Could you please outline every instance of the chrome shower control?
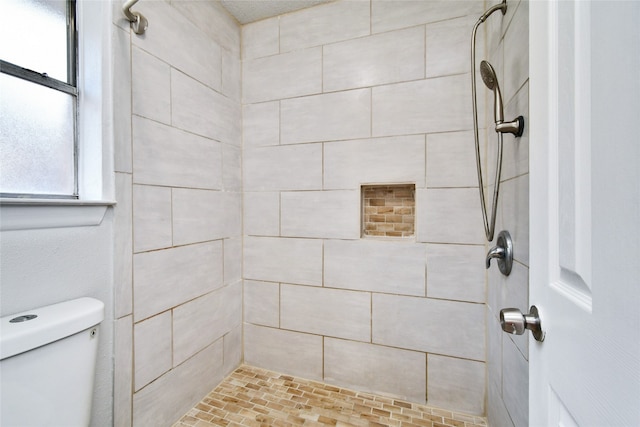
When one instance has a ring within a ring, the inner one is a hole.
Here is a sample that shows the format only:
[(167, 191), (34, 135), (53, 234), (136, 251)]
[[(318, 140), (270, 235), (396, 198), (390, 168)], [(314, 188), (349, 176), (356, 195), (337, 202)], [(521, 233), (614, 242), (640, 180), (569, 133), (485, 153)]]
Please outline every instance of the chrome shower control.
[(527, 329), (531, 330), (534, 337), (537, 341), (544, 341), (545, 333), (542, 329), (539, 314), (536, 306), (534, 305), (530, 307), (530, 313), (523, 315), (519, 309), (513, 308), (502, 309), (500, 312), (500, 321), (503, 331), (511, 334), (520, 335), (524, 334), (525, 330)]
[(498, 234), (497, 245), (490, 249), (486, 258), (486, 269), (490, 268), (490, 263), (492, 258), (497, 258), (498, 266), (501, 273), (507, 276), (510, 274), (513, 261), (513, 249), (512, 240), (508, 231), (504, 230)]

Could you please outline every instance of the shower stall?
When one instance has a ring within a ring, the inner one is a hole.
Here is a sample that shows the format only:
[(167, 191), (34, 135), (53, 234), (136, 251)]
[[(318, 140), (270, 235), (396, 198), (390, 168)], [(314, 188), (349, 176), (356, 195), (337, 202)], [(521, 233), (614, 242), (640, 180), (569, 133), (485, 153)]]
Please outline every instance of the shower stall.
[[(505, 135), (496, 227), (512, 232), (515, 262), (509, 278), (484, 268), (487, 249), (477, 191), (493, 192), (492, 185), (477, 184), (468, 36), (486, 9), (483, 1), (337, 1), (239, 26), (217, 2), (140, 2), (132, 8), (149, 22), (143, 36), (136, 35), (120, 12), (113, 20), (114, 74), (122, 84), (116, 98), (116, 257), (116, 359), (114, 412), (117, 425), (151, 425), (180, 416), (242, 362), (329, 384), (387, 395), (487, 417), (497, 425), (526, 425), (527, 340), (501, 333), (498, 312), (502, 307), (528, 308), (528, 136)], [(506, 14), (492, 14), (478, 32), (478, 47), (500, 83), (502, 109), (506, 117), (528, 116), (528, 2), (509, 0)], [(491, 91), (478, 92), (478, 149), (485, 176), (495, 176), (494, 104), (498, 85)], [(412, 220), (413, 236), (364, 236), (365, 215), (392, 228)], [(363, 188), (409, 187), (403, 201), (384, 192), (370, 202), (384, 208), (373, 213), (363, 207)]]

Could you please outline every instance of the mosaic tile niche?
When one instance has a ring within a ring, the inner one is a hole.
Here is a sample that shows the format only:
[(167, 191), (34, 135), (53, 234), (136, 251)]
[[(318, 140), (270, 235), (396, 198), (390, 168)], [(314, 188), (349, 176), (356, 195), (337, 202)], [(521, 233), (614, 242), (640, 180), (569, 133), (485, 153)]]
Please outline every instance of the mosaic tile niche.
[(415, 228), (415, 184), (396, 184), (392, 185), (365, 185), (361, 186), (362, 198), (362, 237), (382, 237), (405, 238), (414, 236)]

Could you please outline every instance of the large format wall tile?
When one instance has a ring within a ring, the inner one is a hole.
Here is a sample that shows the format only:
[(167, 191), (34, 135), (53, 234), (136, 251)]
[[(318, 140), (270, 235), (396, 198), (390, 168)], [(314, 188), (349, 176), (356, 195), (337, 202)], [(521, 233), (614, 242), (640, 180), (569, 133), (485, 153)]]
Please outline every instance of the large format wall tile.
[(352, 189), (359, 188), (361, 184), (372, 183), (415, 183), (417, 187), (424, 187), (425, 175), (424, 147), (425, 143), (424, 136), (420, 135), (331, 142), (324, 144), (324, 189)]
[(241, 325), (241, 319), (238, 315), (242, 308), (242, 289), (241, 282), (229, 285), (179, 306), (173, 310), (173, 365), (177, 366), (212, 343), (216, 341), (232, 330), (236, 326)]
[(113, 238), (114, 242), (113, 256), (114, 272), (113, 282), (114, 286), (114, 318), (118, 319), (126, 315), (131, 315), (133, 308), (132, 293), (133, 269), (132, 264), (133, 243), (132, 180), (131, 174), (123, 173), (115, 173), (115, 187), (117, 204), (114, 208)]
[(387, 31), (400, 28), (404, 28), (427, 23), (436, 22), (467, 15), (477, 15), (478, 17), (483, 13), (484, 3), (482, 0), (459, 0), (454, 3), (445, 0), (427, 1), (400, 0), (396, 1), (379, 0), (372, 0), (371, 4), (372, 12), (372, 32), (375, 33)]
[[(530, 124), (529, 119), (529, 85), (527, 81), (506, 105), (504, 116), (509, 120), (521, 115), (523, 116), (525, 125), (523, 135), (517, 138), (511, 135), (504, 136), (503, 153), (503, 166), (501, 180), (507, 180), (525, 174), (529, 172), (529, 128)], [(491, 138), (495, 138), (492, 134)]]
[(234, 138), (235, 134), (240, 132), (240, 126), (241, 114), (240, 109), (236, 102), (207, 87), (196, 80), (176, 70), (171, 71), (171, 109), (172, 125), (181, 129), (223, 142), (230, 143), (237, 143)]
[(485, 306), (480, 304), (391, 295), (373, 294), (373, 316), (372, 327), (373, 343), (482, 361), (485, 359)]
[[(460, 132), (449, 132), (426, 135), (426, 186), (430, 188), (461, 187), (478, 187), (474, 136), (473, 131), (464, 131)], [(481, 138), (481, 153), (484, 153), (484, 144)]]
[(484, 262), (486, 250), (484, 246), (476, 245), (427, 244), (427, 296), (433, 298), (485, 303), (485, 266)]
[(181, 245), (240, 235), (241, 225), (241, 218), (238, 214), (241, 210), (241, 198), (240, 193), (234, 193), (215, 191), (187, 189), (172, 189), (172, 196), (173, 205), (172, 216), (174, 245)]
[(398, 294), (421, 296), (425, 296), (425, 245), (408, 242), (398, 242), (375, 240), (359, 240), (355, 241), (329, 240), (325, 242), (324, 267), (324, 286), (340, 288)]
[[(426, 77), (432, 77), (456, 74), (470, 73), (470, 64), (469, 47), (471, 31), (478, 17), (472, 15), (426, 25)], [(477, 46), (481, 46), (478, 41)]]
[(185, 414), (193, 405), (214, 388), (223, 378), (223, 349), (222, 340), (219, 340), (179, 366), (173, 369), (135, 394), (133, 400), (133, 426), (157, 426), (171, 424)]
[(371, 132), (371, 93), (369, 88), (349, 91), (325, 94), (285, 100), (281, 101), (281, 143), (286, 144), (361, 138), (369, 137)]
[[(242, 67), (242, 63), (237, 53), (223, 48), (222, 53), (222, 84), (221, 93), (234, 102), (233, 106), (237, 106), (241, 99), (242, 91), (241, 79)], [(233, 126), (239, 125), (242, 123), (232, 123), (227, 124)]]
[(243, 226), (245, 235), (268, 236), (279, 236), (280, 232), (280, 192), (244, 192), (244, 219)]
[(280, 107), (278, 101), (264, 103), (243, 105), (243, 139), (245, 148), (249, 148), (263, 146), (279, 145), (280, 133)]
[(501, 327), (498, 317), (498, 313), (493, 312), (489, 307), (486, 311), (487, 327), (487, 383), (488, 387), (497, 386), (501, 391), (502, 387), (502, 339), (504, 332)]
[[(496, 290), (499, 295), (499, 302), (496, 309), (496, 319), (499, 315), (499, 309), (507, 307), (518, 308), (521, 312), (525, 313), (529, 312), (529, 269), (518, 262), (514, 262), (511, 273), (508, 277), (501, 275), (499, 279), (492, 278), (499, 288)], [(529, 337), (526, 335), (508, 335), (509, 339), (518, 347), (524, 358), (528, 360), (529, 354)]]
[(199, 29), (203, 31), (210, 39), (214, 41), (222, 47), (231, 51), (239, 57), (241, 32), (240, 27), (237, 22), (219, 2), (208, 2), (181, 0), (173, 0), (170, 4)]
[(485, 386), (486, 382), (485, 363), (476, 361), (453, 358), (432, 354), (427, 354), (427, 376), (429, 380), (427, 388), (428, 403), (433, 406), (447, 408), (455, 408), (471, 414), (480, 415), (485, 414)]
[(322, 191), (282, 192), (281, 197), (281, 236), (353, 239), (358, 239), (360, 235), (360, 191)]
[[(224, 284), (227, 285), (239, 282), (242, 278), (242, 239), (239, 235), (232, 238), (223, 239), (224, 263)], [(237, 211), (235, 215), (239, 215)]]
[(487, 416), (488, 420), (492, 420), (492, 425), (508, 427), (514, 427), (514, 423), (509, 414), (502, 398), (502, 392), (501, 387), (493, 383), (489, 383), (488, 387), (487, 410)]
[(183, 303), (222, 286), (223, 280), (223, 258), (221, 241), (179, 247), (158, 251), (134, 254), (134, 316), (136, 321), (143, 319)]
[(245, 149), (243, 163), (244, 191), (270, 191), (293, 190), (318, 190), (322, 188), (322, 144), (306, 144), (302, 145), (266, 147), (252, 149)]
[(328, 4), (286, 15), (280, 16), (280, 47), (282, 52), (300, 49), (363, 36), (370, 34), (369, 30), (370, 24), (370, 5), (368, 1), (358, 0), (332, 2)]
[(223, 178), (223, 186), (226, 191), (242, 192), (242, 148), (237, 146), (228, 144), (222, 144), (222, 156), (223, 160), (222, 164)]
[(529, 56), (523, 53), (523, 47), (529, 46), (529, 1), (521, 1), (516, 6), (516, 11), (504, 37), (504, 71), (505, 69), (503, 95), (506, 101), (510, 100), (529, 78)]
[(414, 80), (424, 78), (425, 63), (424, 59), (425, 49), (425, 38), (424, 27), (413, 27), (413, 28), (366, 37), (325, 46), (323, 52), (323, 91), (334, 91)]
[(243, 99), (245, 103), (252, 103), (319, 93), (322, 89), (322, 53), (320, 48), (313, 48), (278, 55), (243, 61)]
[(324, 375), (327, 382), (343, 386), (387, 395), (392, 394), (411, 401), (424, 402), (426, 387), (426, 367), (425, 354), (406, 350), (350, 341), (329, 338), (325, 338), (325, 347), (324, 358), (325, 368)]
[(166, 187), (160, 187), (141, 185), (133, 185), (133, 224), (134, 252), (140, 252), (150, 250), (171, 247), (173, 242), (171, 216), (171, 189)]
[(429, 189), (416, 191), (416, 206), (417, 234), (417, 240), (422, 242), (441, 243), (484, 244), (484, 229), (477, 188), (452, 188), (450, 189)]
[(113, 86), (113, 116), (112, 120), (113, 132), (113, 143), (114, 171), (132, 173), (131, 142), (132, 97), (131, 48), (128, 24), (126, 30), (119, 27), (113, 27), (111, 38), (112, 44), (113, 81), (118, 83)]
[[(156, 1), (137, 4), (135, 10), (145, 16), (150, 24), (143, 37), (131, 37), (133, 45), (143, 49), (179, 70), (216, 90), (220, 90), (221, 82), (221, 50), (219, 45), (208, 37), (202, 30), (198, 28), (185, 17), (174, 11), (167, 1)], [(169, 31), (173, 28), (179, 28), (179, 31)]]
[(529, 424), (528, 410), (529, 408), (529, 388), (528, 363), (527, 361), (506, 334), (503, 334), (503, 352), (502, 356), (503, 364), (503, 399), (509, 413), (516, 426), (525, 426)]
[(251, 23), (242, 26), (242, 59), (245, 60), (273, 55), (279, 53), (279, 27), (280, 17), (275, 17)]
[(133, 46), (132, 51), (132, 109), (133, 113), (166, 124), (171, 124), (171, 93), (170, 66), (142, 50)]
[(248, 323), (279, 328), (280, 298), (280, 287), (279, 283), (244, 280), (244, 321)]
[(222, 189), (221, 151), (220, 143), (139, 117), (134, 116), (133, 125), (133, 179), (135, 184), (143, 184), (211, 189)]
[(134, 366), (133, 361), (133, 332), (132, 315), (115, 320), (114, 327), (114, 347), (113, 351), (114, 355), (113, 363), (114, 367), (113, 373), (114, 377), (113, 396), (114, 426), (120, 426), (125, 427), (131, 425), (132, 407), (132, 392), (133, 370)]
[(245, 323), (244, 334), (244, 361), (248, 364), (291, 374), (314, 380), (321, 380), (323, 369), (323, 338), (320, 336), (258, 326)]
[(224, 350), (223, 375), (226, 377), (241, 364), (243, 356), (243, 346), (242, 325), (241, 323), (235, 327), (223, 337), (223, 352)]
[(454, 75), (398, 84), (382, 86), (373, 88), (372, 102), (373, 108), (373, 136), (381, 136), (452, 131), (472, 129), (472, 109), (469, 97), (471, 84), (467, 75)]
[(135, 345), (134, 354), (135, 358), (134, 362), (135, 366), (135, 391), (140, 389), (172, 368), (172, 339), (171, 312), (167, 311), (157, 316), (148, 319), (136, 324), (134, 328)]
[(244, 252), (244, 275), (246, 279), (261, 280), (298, 284), (321, 285), (322, 281), (322, 240), (312, 239), (276, 238), (266, 237), (246, 237)]
[(504, 229), (509, 230), (514, 246), (514, 259), (526, 265), (530, 264), (529, 263), (529, 175), (526, 174), (502, 183), (500, 192), (502, 209), (502, 215), (498, 224)]
[(286, 329), (361, 341), (369, 341), (371, 336), (371, 297), (369, 293), (348, 291), (316, 287), (289, 285), (282, 284), (280, 292), (281, 304), (280, 315), (282, 328)]

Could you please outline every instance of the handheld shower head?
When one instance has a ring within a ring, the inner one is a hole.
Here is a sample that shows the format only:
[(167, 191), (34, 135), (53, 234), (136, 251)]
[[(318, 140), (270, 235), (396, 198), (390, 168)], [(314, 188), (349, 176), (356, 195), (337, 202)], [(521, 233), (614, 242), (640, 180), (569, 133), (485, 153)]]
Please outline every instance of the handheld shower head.
[(484, 60), (481, 61), (480, 70), (482, 79), (485, 84), (490, 90), (494, 90), (494, 88), (497, 84), (497, 78), (494, 70), (491, 64)]
[(488, 88), (494, 92), (494, 107), (495, 121), (497, 124), (504, 122), (503, 103), (501, 94), (496, 74), (494, 69), (490, 63), (484, 60), (480, 63), (480, 72), (483, 81)]

